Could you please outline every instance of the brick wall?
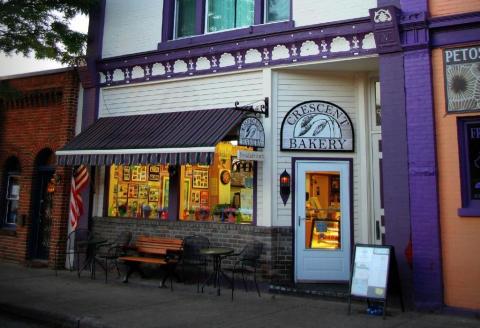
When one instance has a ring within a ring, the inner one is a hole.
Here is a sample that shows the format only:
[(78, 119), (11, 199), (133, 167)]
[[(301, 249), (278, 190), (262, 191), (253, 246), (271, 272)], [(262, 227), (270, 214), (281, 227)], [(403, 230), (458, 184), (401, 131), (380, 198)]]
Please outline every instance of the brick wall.
[(186, 236), (195, 234), (204, 236), (208, 238), (212, 246), (221, 246), (234, 248), (236, 252), (240, 251), (247, 242), (254, 240), (259, 241), (265, 244), (261, 258), (261, 276), (263, 281), (271, 281), (277, 283), (286, 283), (291, 282), (293, 275), (293, 266), (292, 229), (288, 227), (265, 227), (207, 222), (176, 222), (155, 220), (133, 219), (124, 219), (101, 218), (95, 217), (92, 221), (93, 232), (109, 240), (114, 240), (121, 231), (132, 231), (134, 241), (137, 235), (148, 235), (166, 237), (184, 238)]
[(432, 17), (438, 16), (442, 16), (473, 12), (477, 12), (480, 11), (480, 1), (476, 0), (429, 0), (429, 5), (430, 13)]
[(431, 69), (430, 53), (428, 49), (406, 52), (404, 57), (405, 77), (405, 86), (407, 106), (408, 145), (410, 197), (410, 217), (412, 229), (413, 261), (413, 268), (415, 301), (416, 307), (429, 308), (439, 308), (443, 303), (443, 293), (440, 242), (440, 231), (438, 210), (436, 157), (435, 148), (435, 130), (432, 94)]
[[(43, 150), (47, 149), (53, 152), (62, 146), (73, 137), (78, 94), (79, 81), (74, 70), (64, 70), (54, 73), (42, 75), (32, 75), (8, 80), (8, 83), (22, 93), (21, 97), (14, 101), (3, 101), (0, 107), (0, 180), (2, 185), (0, 189), (0, 196), (1, 208), (5, 207), (5, 178), (6, 160), (13, 156), (17, 158), (21, 166), (20, 189), (20, 196), (17, 220), (20, 216), (25, 218), (25, 224), (17, 224), (12, 230), (0, 225), (0, 259), (14, 262), (25, 263), (29, 258), (28, 246), (32, 236), (32, 221), (34, 217), (32, 190), (36, 175), (35, 162), (38, 154)], [(53, 196), (52, 217), (50, 240), (50, 245), (56, 245), (59, 239), (66, 235), (71, 168), (57, 167), (55, 172), (60, 178), (60, 182)], [(50, 247), (49, 259), (53, 259), (54, 247)], [(5, 211), (1, 210), (0, 217), (3, 223)]]

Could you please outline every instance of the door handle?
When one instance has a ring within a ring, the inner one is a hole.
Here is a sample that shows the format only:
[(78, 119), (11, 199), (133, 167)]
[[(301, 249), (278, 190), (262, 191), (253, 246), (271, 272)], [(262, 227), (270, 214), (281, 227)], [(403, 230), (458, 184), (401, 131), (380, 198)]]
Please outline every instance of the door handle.
[(301, 220), (302, 221), (306, 220), (306, 218), (302, 218), (301, 216), (298, 216), (298, 226), (302, 225), (301, 224)]

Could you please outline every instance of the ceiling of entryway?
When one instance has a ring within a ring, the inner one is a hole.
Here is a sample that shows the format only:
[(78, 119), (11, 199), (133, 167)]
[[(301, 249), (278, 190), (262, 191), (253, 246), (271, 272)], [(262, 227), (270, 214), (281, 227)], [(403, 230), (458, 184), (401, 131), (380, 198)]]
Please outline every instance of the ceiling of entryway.
[(287, 69), (287, 66), (281, 69), (296, 70), (322, 71), (361, 72), (377, 72), (379, 67), (379, 61), (378, 56), (371, 56), (373, 57), (352, 58), (346, 59), (344, 58), (340, 59), (326, 60), (321, 62), (313, 63), (302, 63), (296, 66), (290, 65)]

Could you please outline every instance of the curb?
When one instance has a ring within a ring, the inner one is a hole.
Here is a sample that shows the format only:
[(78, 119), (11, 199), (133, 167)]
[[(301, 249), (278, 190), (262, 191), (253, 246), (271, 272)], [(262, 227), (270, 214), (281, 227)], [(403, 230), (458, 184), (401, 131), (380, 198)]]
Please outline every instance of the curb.
[(80, 317), (72, 315), (68, 315), (48, 310), (41, 310), (22, 306), (3, 303), (0, 303), (0, 311), (15, 316), (20, 317), (39, 323), (47, 324), (57, 328), (113, 328), (104, 324), (96, 318), (85, 316)]

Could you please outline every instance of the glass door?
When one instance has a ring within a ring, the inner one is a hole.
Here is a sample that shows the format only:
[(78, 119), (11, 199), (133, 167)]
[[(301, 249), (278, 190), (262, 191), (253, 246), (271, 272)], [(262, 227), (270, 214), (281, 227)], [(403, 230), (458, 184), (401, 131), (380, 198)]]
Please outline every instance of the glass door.
[(349, 279), (350, 265), (350, 247), (351, 243), (350, 230), (350, 161), (307, 161), (302, 160), (296, 162), (295, 185), (295, 240), (295, 276), (297, 281), (345, 281)]

